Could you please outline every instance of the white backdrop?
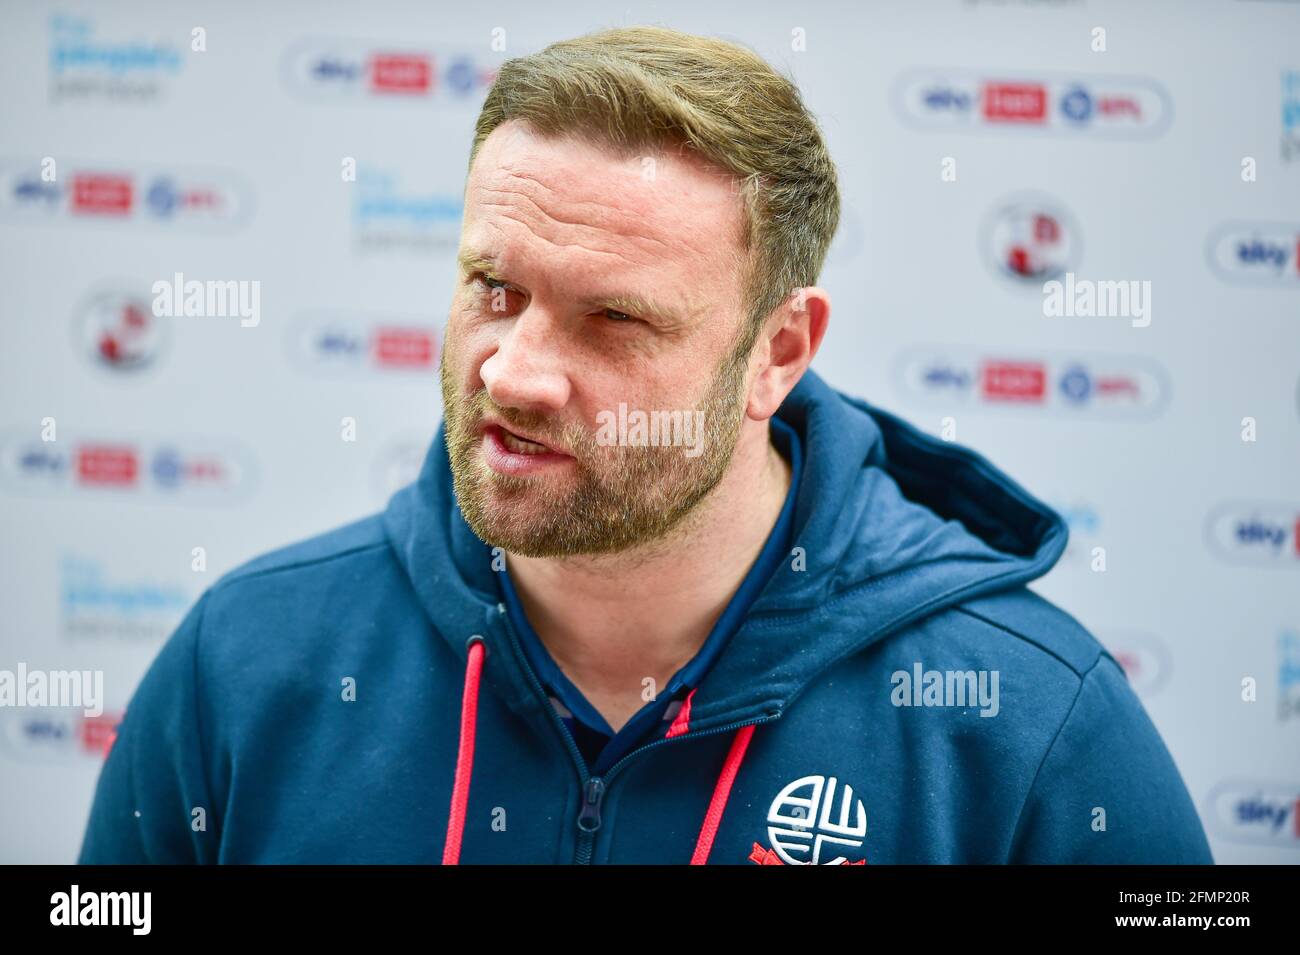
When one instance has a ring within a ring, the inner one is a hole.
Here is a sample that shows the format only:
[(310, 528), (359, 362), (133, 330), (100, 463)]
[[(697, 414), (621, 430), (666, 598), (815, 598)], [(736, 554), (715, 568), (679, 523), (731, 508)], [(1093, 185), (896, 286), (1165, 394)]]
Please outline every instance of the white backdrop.
[[(843, 183), (843, 222), (822, 281), (835, 302), (829, 334), (814, 367), (832, 383), (978, 449), (1064, 513), (1073, 529), (1066, 559), (1035, 588), (1073, 613), (1121, 658), (1185, 776), (1220, 862), (1300, 862), (1300, 44), (1300, 5), (1282, 2), (981, 2), (697, 4), (680, 1), (630, 4), (497, 2), (474, 14), (453, 3), (5, 3), (0, 14), (0, 314), (7, 346), (0, 348), (0, 669), (102, 669), (106, 712), (95, 720), (74, 709), (0, 707), (0, 862), (71, 862), (76, 856), (105, 742), (148, 663), (202, 589), (246, 558), (375, 511), (414, 474), (441, 415), (434, 370), (448, 301), (472, 122), (501, 61), (599, 27), (651, 22), (742, 41), (795, 79), (824, 128)], [(1150, 320), (1044, 316), (1042, 282), (1065, 270), (1084, 280), (1150, 282)], [(151, 285), (174, 277), (260, 282), (259, 319), (153, 316)], [(340, 440), (342, 418), (356, 419), (356, 441)]]

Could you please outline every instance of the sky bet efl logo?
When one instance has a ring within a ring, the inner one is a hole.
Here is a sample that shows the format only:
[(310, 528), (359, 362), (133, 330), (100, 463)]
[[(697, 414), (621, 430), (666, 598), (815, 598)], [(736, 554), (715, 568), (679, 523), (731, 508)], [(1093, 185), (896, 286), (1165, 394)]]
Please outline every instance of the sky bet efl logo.
[(1226, 562), (1263, 567), (1300, 568), (1300, 505), (1274, 504), (1259, 502), (1228, 502), (1214, 509), (1207, 517), (1206, 536), (1209, 549)]
[(420, 381), (427, 381), (437, 365), (438, 347), (436, 331), (431, 320), (334, 311), (304, 313), (294, 321), (287, 336), (289, 359), (305, 372), (314, 375), (361, 377), (382, 374), (411, 374)]
[(1208, 810), (1205, 814), (1216, 832), (1222, 837), (1238, 843), (1269, 845), (1300, 850), (1300, 787), (1283, 783), (1244, 781), (1228, 781), (1218, 785), (1207, 797)]
[(21, 434), (0, 435), (0, 486), (16, 493), (46, 495), (86, 494), (111, 495), (117, 500), (171, 501), (198, 505), (220, 505), (240, 500), (249, 493), (255, 477), (255, 458), (237, 439), (184, 437), (161, 439), (60, 436), (57, 441), (34, 438)]
[(1235, 284), (1268, 286), (1280, 288), (1300, 289), (1300, 224), (1230, 223), (1217, 228), (1209, 237), (1207, 253), (1211, 270), (1222, 280)]
[(286, 55), (283, 67), (285, 83), (292, 92), (306, 99), (341, 102), (376, 98), (391, 101), (436, 101), (444, 103), (475, 103), (495, 79), (497, 69), (464, 50), (442, 49), (413, 49), (403, 46), (368, 44), (350, 40), (303, 42), (291, 48)]
[(1098, 76), (990, 76), (938, 70), (918, 70), (902, 75), (894, 87), (894, 106), (905, 123), (919, 128), (986, 132), (994, 130), (1131, 139), (1155, 137), (1169, 124), (1171, 109), (1168, 94), (1151, 79)]
[(1009, 353), (981, 354), (973, 349), (921, 347), (904, 351), (895, 364), (896, 387), (909, 398), (944, 409), (971, 407), (981, 410), (1014, 410), (1106, 418), (1138, 418), (1154, 416), (1163, 409), (1169, 389), (1165, 370), (1146, 356), (1069, 353), (1028, 355)]
[(243, 226), (251, 212), (251, 190), (239, 175), (229, 172), (146, 167), (123, 168), (107, 165), (55, 161), (47, 157), (43, 162), (0, 162), (0, 221), (22, 223), (91, 224), (180, 228), (199, 231), (227, 231)]

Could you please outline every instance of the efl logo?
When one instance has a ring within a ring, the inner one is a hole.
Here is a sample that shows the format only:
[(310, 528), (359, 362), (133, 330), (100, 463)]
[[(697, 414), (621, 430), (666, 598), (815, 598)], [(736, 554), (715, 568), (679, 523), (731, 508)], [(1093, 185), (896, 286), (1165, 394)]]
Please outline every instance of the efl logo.
[(318, 41), (301, 42), (287, 50), (282, 65), (283, 80), (290, 91), (303, 98), (338, 102), (374, 97), (394, 101), (428, 101), (476, 103), (496, 79), (496, 68), (464, 49), (446, 48), (414, 50), (372, 45), (352, 40)]
[(1229, 563), (1292, 568), (1300, 567), (1300, 505), (1273, 504), (1258, 502), (1227, 502), (1210, 511), (1206, 523), (1207, 546), (1215, 555)]
[(57, 166), (57, 180), (46, 181), (40, 163), (0, 163), (0, 222), (111, 223), (115, 225), (146, 225), (217, 231), (233, 229), (245, 223), (251, 207), (251, 190), (237, 173), (214, 173), (147, 167), (111, 171), (84, 167), (67, 160)]
[(116, 738), (117, 730), (124, 716), (122, 711), (106, 712), (98, 716), (87, 716), (73, 709), (64, 708), (37, 710), (6, 708), (0, 708), (0, 739), (9, 753), (23, 762), (54, 763), (73, 763), (87, 758), (101, 760), (107, 756)]
[(60, 433), (57, 442), (12, 435), (0, 445), (0, 483), (19, 493), (56, 494), (110, 493), (126, 499), (175, 501), (188, 504), (224, 504), (242, 498), (251, 488), (255, 460), (242, 446), (231, 440), (186, 440), (86, 439)]
[(289, 328), (288, 345), (291, 360), (307, 373), (319, 375), (362, 375), (418, 373), (422, 379), (436, 368), (438, 355), (437, 335), (432, 323), (418, 320), (345, 313), (322, 312), (305, 314)]
[(963, 407), (1016, 409), (1108, 418), (1136, 418), (1153, 416), (1162, 410), (1169, 392), (1164, 369), (1145, 356), (1097, 356), (1081, 354), (1042, 354), (1038, 355), (980, 354), (972, 349), (923, 347), (904, 351), (895, 364), (895, 387), (907, 396), (948, 410)]
[(1300, 786), (1246, 781), (1227, 781), (1219, 784), (1207, 798), (1208, 810), (1205, 814), (1219, 835), (1234, 842), (1300, 848)]
[(903, 123), (925, 129), (981, 131), (995, 130), (1122, 139), (1154, 138), (1166, 129), (1172, 112), (1168, 93), (1152, 79), (1077, 75), (1038, 75), (1018, 77), (988, 77), (961, 71), (926, 70), (908, 71), (895, 82), (892, 96), (895, 108)]
[[(868, 828), (865, 807), (860, 799), (854, 799), (852, 787), (845, 784), (837, 806), (836, 797), (837, 780), (834, 776), (809, 775), (795, 780), (784, 787), (773, 800), (767, 816), (770, 851), (783, 863), (793, 865), (818, 865), (865, 864), (865, 859), (850, 864), (846, 857), (838, 854), (841, 848), (857, 849), (862, 846)], [(756, 844), (750, 859), (766, 865), (763, 847)]]
[(1300, 224), (1230, 223), (1218, 228), (1210, 235), (1207, 245), (1207, 253), (1211, 270), (1222, 280), (1235, 284), (1262, 285), (1283, 288), (1300, 289)]

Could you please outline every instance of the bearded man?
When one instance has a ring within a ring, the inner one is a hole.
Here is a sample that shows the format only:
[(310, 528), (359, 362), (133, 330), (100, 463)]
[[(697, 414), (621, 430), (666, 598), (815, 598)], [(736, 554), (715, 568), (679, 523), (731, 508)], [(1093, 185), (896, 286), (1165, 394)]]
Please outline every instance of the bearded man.
[[(931, 437), (889, 413), (831, 388), (808, 367), (827, 334), (831, 296), (816, 284), (840, 217), (837, 174), (820, 131), (794, 85), (747, 48), (665, 29), (627, 28), (590, 34), (505, 62), (481, 110), (470, 151), (462, 230), (440, 369), (444, 419), (417, 480), (394, 495), (383, 512), (251, 560), (208, 588), (161, 652), (133, 698), (99, 783), (81, 862), (328, 862), (792, 864), (1212, 861), (1200, 822), (1173, 760), (1113, 657), (1074, 619), (1026, 588), (1060, 558), (1068, 535), (1060, 517), (975, 452)], [(193, 807), (206, 807), (206, 827), (191, 826)]]

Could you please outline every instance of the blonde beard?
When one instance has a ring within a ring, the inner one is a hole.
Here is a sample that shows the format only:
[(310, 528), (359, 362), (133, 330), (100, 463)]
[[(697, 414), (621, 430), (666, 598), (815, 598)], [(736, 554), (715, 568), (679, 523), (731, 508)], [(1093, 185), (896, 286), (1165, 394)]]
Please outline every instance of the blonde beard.
[[(449, 368), (454, 368), (454, 349), (445, 341), (440, 374), (444, 404), (445, 434), (456, 497), (466, 522), (484, 543), (526, 557), (565, 557), (640, 549), (663, 540), (690, 523), (688, 519), (725, 475), (735, 449), (743, 419), (746, 355), (733, 351), (718, 368), (707, 395), (693, 410), (705, 413), (700, 455), (689, 458), (681, 447), (629, 446), (598, 446), (593, 433), (574, 423), (556, 434), (543, 415), (496, 407), (482, 388), (464, 401), (452, 386)], [(496, 473), (481, 460), (478, 427), (488, 409), (503, 422), (532, 432), (575, 457), (577, 475), (559, 495), (547, 500), (545, 481)]]

